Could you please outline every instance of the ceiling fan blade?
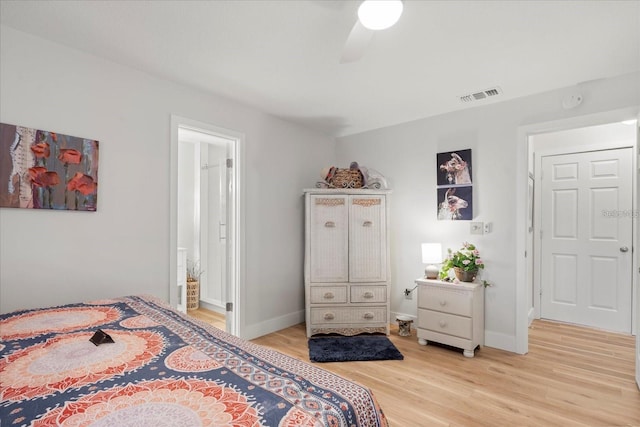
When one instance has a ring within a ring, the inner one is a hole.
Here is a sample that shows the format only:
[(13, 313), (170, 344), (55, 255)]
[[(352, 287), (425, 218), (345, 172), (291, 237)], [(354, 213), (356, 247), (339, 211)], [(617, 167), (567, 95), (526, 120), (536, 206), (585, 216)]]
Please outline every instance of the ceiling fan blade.
[(349, 35), (346, 42), (340, 59), (340, 63), (345, 63), (357, 61), (359, 59), (363, 56), (373, 36), (374, 31), (366, 28), (357, 20)]

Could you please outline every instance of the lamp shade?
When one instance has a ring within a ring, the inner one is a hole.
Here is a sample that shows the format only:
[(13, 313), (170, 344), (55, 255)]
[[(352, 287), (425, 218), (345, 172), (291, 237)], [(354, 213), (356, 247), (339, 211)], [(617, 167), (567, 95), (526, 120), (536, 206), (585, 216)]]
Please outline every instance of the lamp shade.
[(438, 264), (442, 262), (442, 247), (440, 243), (422, 243), (422, 264)]
[(403, 5), (401, 0), (365, 0), (360, 6), (358, 10), (358, 17), (361, 24), (366, 28), (373, 30), (382, 30), (391, 27), (397, 22), (401, 15), (403, 10)]

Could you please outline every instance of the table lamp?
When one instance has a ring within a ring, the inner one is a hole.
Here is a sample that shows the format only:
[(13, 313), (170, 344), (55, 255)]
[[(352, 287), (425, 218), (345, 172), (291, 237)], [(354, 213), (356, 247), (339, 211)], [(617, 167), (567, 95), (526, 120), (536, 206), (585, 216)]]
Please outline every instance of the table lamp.
[(427, 264), (427, 267), (425, 269), (425, 277), (428, 279), (434, 279), (438, 278), (439, 268), (436, 264), (442, 264), (442, 247), (440, 243), (422, 243), (422, 260), (423, 264)]

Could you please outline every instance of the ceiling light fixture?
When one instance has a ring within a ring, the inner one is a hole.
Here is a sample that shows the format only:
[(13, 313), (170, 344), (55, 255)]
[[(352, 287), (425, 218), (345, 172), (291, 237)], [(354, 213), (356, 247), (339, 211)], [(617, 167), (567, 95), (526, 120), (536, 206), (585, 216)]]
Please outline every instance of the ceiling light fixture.
[(403, 10), (403, 4), (401, 0), (365, 0), (360, 6), (358, 10), (358, 16), (359, 20), (363, 26), (371, 30), (381, 30), (386, 29), (394, 25), (399, 19)]

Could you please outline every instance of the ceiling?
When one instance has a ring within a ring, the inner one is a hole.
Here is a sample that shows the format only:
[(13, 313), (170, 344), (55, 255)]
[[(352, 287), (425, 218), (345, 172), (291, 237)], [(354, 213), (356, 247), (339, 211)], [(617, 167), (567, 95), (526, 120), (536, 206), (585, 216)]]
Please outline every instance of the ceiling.
[[(227, 97), (333, 136), (343, 136), (449, 112), (502, 101), (640, 70), (640, 1), (429, 1), (405, 0), (403, 15), (394, 27), (376, 33), (364, 57), (355, 63), (339, 64), (342, 47), (357, 18), (358, 1), (293, 0), (273, 1), (26, 1), (0, 0), (0, 23), (209, 93)], [(460, 96), (498, 86), (503, 94), (488, 99), (463, 103)]]

